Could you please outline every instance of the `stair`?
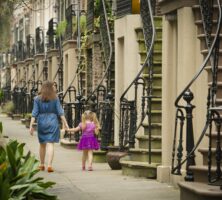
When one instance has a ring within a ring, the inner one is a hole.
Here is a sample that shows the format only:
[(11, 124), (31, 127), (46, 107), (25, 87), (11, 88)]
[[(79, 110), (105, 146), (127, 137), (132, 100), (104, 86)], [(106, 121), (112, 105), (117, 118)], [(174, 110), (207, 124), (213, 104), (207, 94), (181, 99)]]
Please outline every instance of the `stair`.
[[(180, 188), (181, 195), (180, 196), (180, 200), (217, 200), (222, 199), (222, 190), (220, 190), (219, 186), (215, 186), (209, 185), (208, 180), (208, 148), (199, 148), (197, 154), (198, 152), (202, 155), (203, 159), (202, 165), (196, 166), (189, 166), (194, 175), (194, 182), (181, 182), (178, 184)], [(201, 49), (201, 53), (205, 58), (208, 52), (207, 46), (206, 46), (204, 29), (203, 28), (199, 5), (193, 6), (193, 10), (195, 18), (195, 23), (197, 27), (197, 32), (198, 36), (197, 37), (200, 41)], [(222, 73), (222, 42), (220, 42), (220, 46), (218, 74), (218, 88), (217, 99), (216, 101), (217, 105), (222, 105), (222, 93), (220, 89), (222, 88), (222, 81), (221, 77)], [(214, 9), (213, 14), (213, 32), (211, 36), (214, 37), (217, 23), (217, 19), (216, 21), (218, 11), (216, 10), (218, 6), (214, 5), (213, 8)], [(214, 155), (216, 144), (216, 132), (212, 132), (212, 154)], [(211, 70), (210, 66), (206, 67), (206, 71), (208, 74), (208, 85), (212, 85)], [(215, 160), (212, 160), (212, 171), (214, 172), (216, 169), (215, 164)], [(207, 132), (206, 137), (210, 136)], [(221, 39), (222, 38), (222, 34), (220, 34)]]
[[(156, 28), (156, 32), (157, 36), (155, 40), (154, 46), (153, 59), (153, 95), (156, 97), (152, 99), (152, 110), (151, 127), (149, 127), (147, 120), (144, 120), (142, 126), (144, 130), (144, 134), (139, 134), (135, 136), (138, 142), (138, 148), (129, 149), (129, 155), (120, 159), (120, 162), (122, 166), (122, 171), (123, 175), (127, 175), (132, 176), (150, 178), (156, 178), (157, 174), (157, 166), (161, 164), (161, 127), (162, 127), (161, 123), (162, 117), (161, 118), (162, 110), (161, 106), (162, 102), (162, 55), (162, 17), (155, 17), (154, 21)], [(146, 55), (146, 50), (143, 32), (143, 28), (137, 28), (135, 31), (137, 35), (137, 40), (139, 47), (139, 52), (141, 60), (141, 67), (145, 61)], [(149, 165), (149, 128), (151, 128), (151, 158), (151, 162)], [(149, 73), (146, 68), (143, 72), (142, 77), (146, 79), (149, 77)]]

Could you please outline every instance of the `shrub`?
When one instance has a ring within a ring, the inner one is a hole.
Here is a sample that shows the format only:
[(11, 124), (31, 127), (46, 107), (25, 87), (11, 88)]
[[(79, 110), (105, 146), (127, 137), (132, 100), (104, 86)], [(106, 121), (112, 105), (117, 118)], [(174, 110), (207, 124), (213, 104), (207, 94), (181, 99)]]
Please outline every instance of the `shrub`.
[(14, 103), (11, 101), (6, 102), (3, 106), (2, 109), (3, 112), (8, 113), (13, 112), (15, 108)]
[(11, 199), (9, 200), (36, 199), (42, 199), (53, 200), (58, 198), (54, 195), (48, 194), (45, 190), (51, 187), (56, 183), (50, 182), (43, 182), (43, 178), (39, 177), (33, 177), (39, 172), (38, 167), (39, 163), (34, 156), (33, 157), (29, 151), (25, 156), (24, 153), (24, 149), (25, 143), (20, 144), (16, 141), (10, 141), (5, 148), (0, 147), (0, 199), (2, 200)]

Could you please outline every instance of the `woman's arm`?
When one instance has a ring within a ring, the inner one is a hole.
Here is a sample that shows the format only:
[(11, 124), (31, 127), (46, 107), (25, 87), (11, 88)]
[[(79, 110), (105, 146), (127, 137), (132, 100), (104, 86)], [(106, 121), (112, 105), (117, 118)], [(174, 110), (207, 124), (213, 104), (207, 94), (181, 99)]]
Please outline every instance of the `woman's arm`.
[(30, 130), (29, 130), (31, 135), (33, 135), (34, 130), (33, 125), (34, 121), (35, 123), (35, 118), (33, 117), (31, 117), (30, 126)]
[(60, 117), (63, 123), (65, 129), (69, 129), (69, 127), (65, 117), (63, 116), (65, 115), (61, 115)]

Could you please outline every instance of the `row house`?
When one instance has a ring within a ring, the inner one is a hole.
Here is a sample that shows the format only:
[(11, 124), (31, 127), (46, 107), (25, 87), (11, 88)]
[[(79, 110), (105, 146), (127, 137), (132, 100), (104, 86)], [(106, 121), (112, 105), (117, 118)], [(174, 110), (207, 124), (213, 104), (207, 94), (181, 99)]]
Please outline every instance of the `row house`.
[[(49, 1), (39, 0), (31, 2), (23, 12), (15, 12), (12, 36), (12, 49), (10, 57), (11, 81), (12, 96), (17, 92), (23, 92), (26, 102), (27, 109), (22, 112), (30, 112), (33, 97), (38, 94), (40, 86), (44, 80), (54, 81), (70, 127), (76, 126), (80, 120), (81, 113), (86, 109), (91, 109), (97, 113), (102, 127), (100, 136), (101, 150), (95, 153), (96, 162), (108, 162), (112, 169), (121, 169), (124, 175), (154, 178), (161, 182), (171, 183), (180, 188), (181, 200), (190, 199), (210, 200), (222, 198), (221, 148), (221, 76), (221, 0), (86, 0)], [(65, 132), (64, 138), (61, 143), (65, 145), (75, 145), (79, 139), (79, 135), (72, 136)]]

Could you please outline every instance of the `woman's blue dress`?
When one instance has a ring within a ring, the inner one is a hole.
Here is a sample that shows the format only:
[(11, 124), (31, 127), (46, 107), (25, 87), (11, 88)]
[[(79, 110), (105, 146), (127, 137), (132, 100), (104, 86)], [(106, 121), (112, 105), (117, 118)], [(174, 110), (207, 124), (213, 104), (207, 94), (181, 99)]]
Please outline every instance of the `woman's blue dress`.
[(54, 142), (58, 143), (59, 141), (60, 135), (60, 131), (58, 118), (62, 115), (64, 115), (64, 111), (61, 106), (59, 99), (57, 98), (53, 100), (47, 101), (42, 101), (39, 96), (38, 96), (34, 98), (34, 104), (32, 112), (32, 117), (36, 118), (37, 120), (37, 126), (38, 138), (40, 143), (46, 143), (50, 142), (54, 143)]

